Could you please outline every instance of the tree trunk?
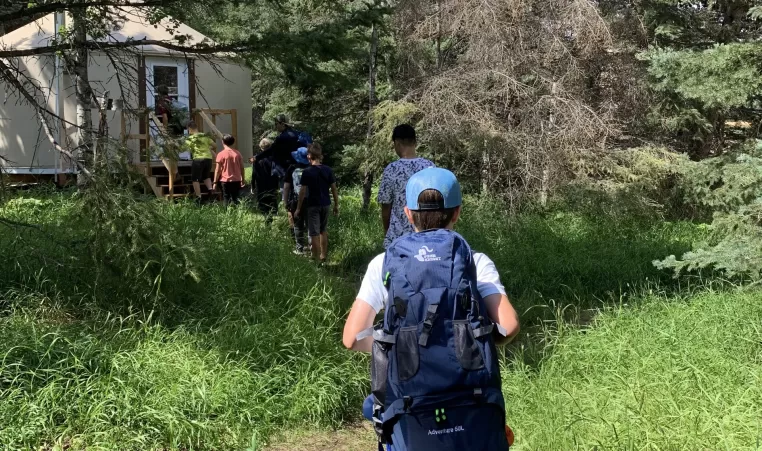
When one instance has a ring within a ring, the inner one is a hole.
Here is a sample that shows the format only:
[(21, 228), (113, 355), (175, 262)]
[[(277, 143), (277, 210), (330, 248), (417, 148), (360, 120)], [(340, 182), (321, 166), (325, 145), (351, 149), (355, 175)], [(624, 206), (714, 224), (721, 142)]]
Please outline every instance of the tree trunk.
[(482, 154), (481, 177), (481, 195), (488, 195), (489, 191), (490, 181), (490, 158), (487, 139), (484, 139), (483, 144)]
[[(74, 40), (74, 53), (72, 57), (70, 70), (75, 80), (76, 102), (76, 120), (77, 126), (76, 145), (79, 151), (79, 159), (84, 166), (92, 170), (95, 166), (95, 156), (93, 150), (93, 139), (92, 132), (93, 128), (91, 107), (93, 94), (89, 81), (88, 70), (89, 57), (87, 48), (83, 45), (87, 42), (87, 24), (85, 19), (86, 9), (76, 9), (71, 11), (72, 17), (72, 25)], [(78, 180), (79, 185), (86, 184), (88, 180), (84, 173), (80, 173)]]
[(436, 1), (436, 43), (436, 68), (438, 73), (442, 69), (443, 63), (442, 59), (441, 40), (441, 6), (439, 1)]
[[(371, 30), (371, 37), (369, 57), (369, 73), (368, 114), (367, 145), (370, 150), (370, 146), (374, 128), (373, 119), (373, 113), (376, 103), (376, 79), (377, 71), (376, 66), (377, 58), (378, 36), (377, 28), (374, 23)], [(362, 191), (362, 209), (367, 210), (370, 204), (373, 181), (373, 173), (372, 168), (368, 167), (364, 171)]]
[(547, 206), (549, 187), (549, 169), (546, 167), (542, 169), (541, 181), (540, 198), (540, 204), (543, 208)]

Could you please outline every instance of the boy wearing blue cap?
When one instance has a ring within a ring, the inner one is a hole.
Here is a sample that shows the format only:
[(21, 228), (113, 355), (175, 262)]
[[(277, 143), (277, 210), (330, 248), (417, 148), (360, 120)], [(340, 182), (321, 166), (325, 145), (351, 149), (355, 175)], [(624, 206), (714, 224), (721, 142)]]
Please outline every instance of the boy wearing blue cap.
[[(440, 168), (427, 168), (413, 175), (407, 184), (406, 191), (407, 205), (404, 209), (406, 217), (418, 232), (434, 229), (453, 229), (461, 214), (461, 197), (460, 186), (454, 175), (450, 171)], [(372, 339), (356, 340), (357, 334), (371, 326), (375, 317), (384, 307), (387, 297), (387, 291), (383, 281), (383, 267), (385, 252), (375, 257), (369, 264), (361, 286), (344, 328), (343, 342), (347, 348), (358, 351), (370, 352)], [(491, 319), (510, 332), (504, 341), (510, 341), (519, 331), (518, 316), (509, 301), (493, 261), (485, 254), (477, 252), (473, 254), (480, 294), (488, 305), (488, 313)]]
[[(499, 364), (494, 345), (508, 343), (519, 331), (518, 316), (507, 297), (494, 263), (484, 254), (472, 252), (468, 243), (452, 229), (460, 217), (462, 196), (459, 183), (452, 172), (441, 168), (427, 168), (411, 176), (406, 186), (404, 213), (416, 232), (398, 238), (389, 245), (386, 252), (375, 257), (369, 265), (343, 330), (343, 344), (351, 350), (371, 352), (371, 385), (373, 393), (364, 407), (364, 411), (372, 410), (372, 418), (380, 443), (393, 444), (394, 451), (427, 449), (448, 450), (507, 450), (504, 403), (500, 386)], [(374, 318), (383, 310), (384, 320), (373, 328)]]
[(292, 229), (296, 244), (296, 248), (293, 254), (302, 255), (308, 252), (306, 236), (306, 219), (303, 215), (299, 216), (295, 216), (298, 204), (298, 199), (302, 184), (301, 180), (304, 170), (309, 167), (308, 150), (306, 147), (302, 147), (297, 150), (292, 152), (291, 155), (295, 163), (289, 167), (286, 173), (283, 189), (283, 200), (286, 205), (290, 224)]

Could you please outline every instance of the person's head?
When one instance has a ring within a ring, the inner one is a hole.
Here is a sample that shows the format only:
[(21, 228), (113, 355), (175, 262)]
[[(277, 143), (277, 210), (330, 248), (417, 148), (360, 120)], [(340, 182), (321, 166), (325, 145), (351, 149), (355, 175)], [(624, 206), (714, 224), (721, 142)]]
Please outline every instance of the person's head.
[(161, 96), (168, 96), (169, 94), (169, 88), (165, 85), (158, 85), (156, 89), (157, 93)]
[(322, 146), (318, 143), (313, 143), (309, 145), (307, 154), (309, 160), (311, 164), (320, 164), (323, 159), (323, 155)]
[(291, 153), (292, 158), (299, 164), (306, 165), (311, 163), (308, 157), (309, 152), (307, 147), (301, 147)]
[(417, 142), (415, 129), (410, 124), (402, 124), (395, 127), (393, 131), (392, 138), (395, 151), (399, 157), (403, 158), (413, 156), (415, 153)]
[(263, 138), (259, 143), (259, 147), (261, 151), (264, 151), (268, 149), (272, 146), (273, 142), (271, 139), (267, 138)]
[(275, 121), (275, 128), (278, 132), (282, 132), (288, 128), (289, 126), (289, 122), (288, 118), (286, 114), (281, 113), (276, 116)]
[(441, 168), (428, 168), (414, 174), (408, 181), (406, 188), (406, 203), (405, 212), (408, 219), (418, 232), (431, 229), (452, 228), (459, 218), (461, 210), (462, 198), (460, 185), (454, 174), (448, 170)]
[(235, 138), (231, 135), (227, 134), (223, 136), (222, 141), (225, 146), (230, 147), (234, 145), (235, 143)]
[(199, 132), (197, 124), (194, 120), (190, 120), (187, 125), (188, 133), (191, 134), (195, 134)]

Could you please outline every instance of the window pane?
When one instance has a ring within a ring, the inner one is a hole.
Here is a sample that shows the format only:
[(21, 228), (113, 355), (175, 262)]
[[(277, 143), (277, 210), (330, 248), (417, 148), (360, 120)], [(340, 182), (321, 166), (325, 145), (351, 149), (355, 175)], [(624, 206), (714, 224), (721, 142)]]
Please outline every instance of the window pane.
[(178, 90), (178, 67), (174, 66), (154, 66), (154, 86), (157, 87), (163, 85), (168, 87), (170, 96), (177, 96)]

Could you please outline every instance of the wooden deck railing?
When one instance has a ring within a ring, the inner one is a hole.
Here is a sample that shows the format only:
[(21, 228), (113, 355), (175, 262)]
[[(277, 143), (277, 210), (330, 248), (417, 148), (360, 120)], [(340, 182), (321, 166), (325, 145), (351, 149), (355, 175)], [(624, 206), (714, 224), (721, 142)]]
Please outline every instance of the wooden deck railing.
[[(151, 109), (144, 109), (134, 110), (122, 109), (120, 118), (121, 126), (120, 138), (125, 148), (129, 140), (138, 140), (140, 150), (137, 165), (141, 166), (146, 177), (152, 177), (151, 152), (152, 128), (160, 135), (166, 136), (167, 132), (168, 118), (166, 114), (159, 118)], [(216, 138), (221, 140), (224, 134), (217, 126), (217, 118), (221, 116), (230, 116), (231, 129), (230, 134), (238, 141), (237, 109), (220, 109), (202, 108), (193, 110), (191, 115), (202, 133), (206, 127)], [(169, 181), (170, 199), (174, 194), (175, 175), (177, 171), (177, 163), (162, 159), (169, 173)], [(144, 124), (145, 133), (128, 133), (128, 122), (132, 122), (129, 117), (137, 118), (138, 124)]]

